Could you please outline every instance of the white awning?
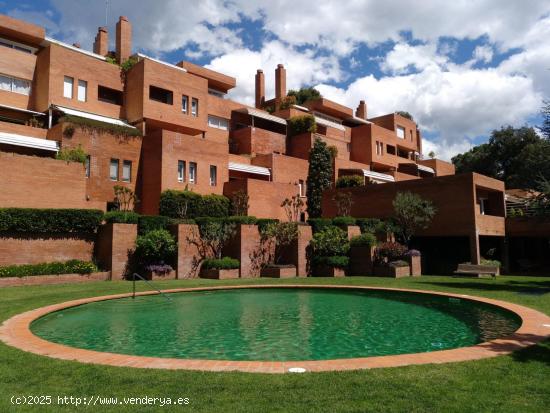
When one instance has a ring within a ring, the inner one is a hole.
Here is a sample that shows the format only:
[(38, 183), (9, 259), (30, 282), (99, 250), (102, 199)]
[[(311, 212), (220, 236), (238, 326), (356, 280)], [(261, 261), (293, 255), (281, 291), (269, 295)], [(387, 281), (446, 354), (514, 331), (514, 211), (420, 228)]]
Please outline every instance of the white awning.
[(15, 134), (4, 132), (0, 132), (0, 143), (4, 144), (27, 147), (44, 150), (56, 152), (59, 150), (58, 141), (49, 140), (38, 138)]
[(376, 181), (391, 182), (395, 182), (395, 178), (393, 176), (386, 174), (376, 172), (368, 170), (362, 169), (363, 173), (365, 177), (368, 177)]
[(419, 170), (423, 171), (428, 173), (435, 174), (435, 170), (433, 168), (426, 166), (418, 164), (418, 166), (417, 164)]
[(245, 107), (246, 108), (237, 109), (236, 112), (248, 114), (248, 115), (260, 118), (271, 121), (277, 123), (286, 125), (287, 123), (285, 119), (275, 116), (263, 111), (257, 109)]
[(335, 122), (324, 119), (317, 116), (315, 116), (316, 123), (326, 126), (330, 127), (343, 131), (345, 131), (345, 127), (342, 125)]
[(45, 114), (41, 112), (31, 111), (33, 110), (24, 109), (8, 105), (0, 104), (0, 108), (2, 108), (31, 114), (39, 116), (44, 116)]
[(307, 112), (310, 112), (309, 108), (302, 106), (294, 104), (293, 103), (292, 107), (299, 110)]
[(228, 167), (229, 170), (261, 175), (268, 176), (272, 175), (269, 168), (262, 167), (253, 165), (237, 163), (233, 162), (229, 162)]
[(81, 111), (60, 106), (52, 105), (52, 109), (53, 108), (62, 112), (66, 114), (98, 121), (100, 122), (112, 124), (129, 128), (136, 129), (135, 127), (119, 119), (113, 118)]

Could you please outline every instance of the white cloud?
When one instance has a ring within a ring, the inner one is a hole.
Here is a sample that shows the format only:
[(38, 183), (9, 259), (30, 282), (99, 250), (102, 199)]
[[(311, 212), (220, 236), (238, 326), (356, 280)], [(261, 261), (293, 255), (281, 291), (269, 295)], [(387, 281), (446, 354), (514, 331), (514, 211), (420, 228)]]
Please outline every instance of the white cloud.
[(473, 53), (473, 58), (475, 61), (479, 61), (485, 63), (489, 63), (492, 61), (493, 57), (493, 49), (491, 46), (485, 45), (481, 45), (476, 47)]
[(432, 43), (424, 45), (414, 46), (404, 43), (397, 43), (391, 51), (387, 54), (385, 59), (380, 66), (383, 71), (395, 74), (403, 74), (409, 72), (412, 67), (418, 70), (423, 70), (445, 64), (448, 59), (444, 56), (438, 54), (436, 45)]

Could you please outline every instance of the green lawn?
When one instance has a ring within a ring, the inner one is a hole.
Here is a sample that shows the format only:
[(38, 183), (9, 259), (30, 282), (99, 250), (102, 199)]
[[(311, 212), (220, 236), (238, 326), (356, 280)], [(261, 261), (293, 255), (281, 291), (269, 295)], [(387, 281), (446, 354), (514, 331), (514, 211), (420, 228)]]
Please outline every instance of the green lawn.
[[(83, 408), (88, 411), (151, 411), (272, 412), (367, 412), (539, 412), (550, 411), (550, 341), (513, 354), (479, 361), (348, 372), (265, 375), (241, 373), (209, 373), (108, 367), (56, 360), (31, 354), (0, 344), (0, 412), (30, 411), (34, 412), (77, 411), (75, 406), (27, 406), (18, 408), (9, 402), (12, 395), (43, 395), (83, 397), (94, 395), (109, 397), (190, 397), (190, 404), (184, 408), (123, 406)], [(354, 277), (342, 279), (309, 278), (289, 281), (310, 284), (330, 283), (412, 288), (463, 293), (500, 299), (525, 305), (550, 314), (550, 277), (501, 277), (497, 280), (485, 279), (455, 279), (448, 277), (432, 277), (392, 279)], [(131, 284), (124, 282), (100, 282), (84, 284), (0, 288), (0, 321), (28, 309), (78, 298), (131, 291)], [(164, 288), (210, 285), (257, 283), (277, 283), (275, 280), (220, 281), (192, 280), (157, 282)]]

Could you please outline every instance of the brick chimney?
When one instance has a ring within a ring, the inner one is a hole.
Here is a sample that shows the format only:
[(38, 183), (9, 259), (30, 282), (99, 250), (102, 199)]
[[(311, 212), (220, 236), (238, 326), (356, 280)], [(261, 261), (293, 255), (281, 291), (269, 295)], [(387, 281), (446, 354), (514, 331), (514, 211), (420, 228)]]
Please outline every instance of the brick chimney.
[(361, 100), (356, 110), (356, 117), (367, 120), (367, 108), (366, 104), (364, 100)]
[(118, 21), (116, 25), (116, 54), (117, 62), (121, 63), (125, 61), (130, 57), (132, 49), (132, 30), (131, 25), (126, 16), (120, 16)]
[(108, 52), (108, 32), (106, 27), (99, 27), (94, 41), (93, 48), (94, 53), (104, 56), (106, 56)]
[(286, 70), (282, 64), (278, 64), (277, 68), (275, 71), (275, 99), (279, 100), (286, 96)]
[(265, 79), (263, 71), (260, 69), (258, 69), (255, 78), (255, 104), (256, 108), (262, 108), (265, 101)]

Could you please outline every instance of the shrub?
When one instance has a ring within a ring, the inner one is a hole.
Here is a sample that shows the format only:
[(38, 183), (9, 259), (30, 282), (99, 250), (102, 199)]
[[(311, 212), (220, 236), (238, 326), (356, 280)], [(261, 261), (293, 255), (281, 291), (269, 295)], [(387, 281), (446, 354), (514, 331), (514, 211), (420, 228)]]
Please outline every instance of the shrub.
[(399, 260), (403, 258), (408, 250), (405, 246), (396, 242), (386, 242), (379, 245), (376, 252), (377, 261), (387, 261), (389, 262)]
[(287, 96), (291, 96), (295, 98), (297, 105), (301, 105), (309, 101), (318, 99), (322, 97), (319, 91), (312, 87), (303, 87), (298, 90), (292, 90), (292, 89), (288, 91)]
[(336, 183), (336, 187), (339, 188), (346, 188), (364, 186), (365, 179), (364, 176), (356, 175), (345, 175), (347, 176), (342, 176), (337, 179)]
[(386, 227), (384, 221), (376, 218), (357, 218), (356, 221), (357, 224), (360, 228), (362, 233), (372, 233), (374, 234), (385, 231)]
[(173, 223), (173, 220), (168, 217), (164, 216), (151, 216), (143, 215), (139, 216), (138, 225), (138, 234), (142, 235), (155, 230), (163, 229), (167, 229), (169, 225)]
[(223, 248), (234, 235), (236, 231), (236, 224), (225, 219), (221, 218), (210, 218), (197, 218), (196, 221), (199, 228), (200, 235), (200, 239), (195, 241), (199, 244), (199, 249), (205, 258), (208, 253), (212, 254), (215, 258), (221, 258), (222, 250)]
[(437, 211), (437, 210), (431, 201), (424, 199), (417, 194), (410, 192), (398, 192), (393, 200), (394, 216), (394, 220), (398, 227), (398, 231), (393, 231), (400, 235), (401, 240), (408, 245), (411, 238), (418, 230), (425, 229), (429, 226)]
[(115, 185), (113, 188), (114, 192), (114, 202), (120, 211), (132, 211), (139, 200), (137, 196), (134, 191), (127, 187), (119, 185)]
[(258, 227), (260, 234), (262, 234), (265, 232), (269, 225), (270, 224), (279, 222), (280, 221), (278, 219), (264, 218), (261, 219), (257, 219), (256, 223)]
[(349, 257), (345, 256), (316, 256), (313, 260), (314, 266), (326, 266), (334, 268), (339, 268), (344, 269), (348, 267), (349, 263)]
[(421, 255), (420, 251), (419, 251), (415, 249), (411, 249), (405, 253), (405, 256), (410, 257), (420, 257)]
[(347, 255), (349, 248), (349, 243), (346, 232), (339, 228), (334, 226), (330, 226), (314, 234), (311, 243), (314, 256), (332, 256)]
[(292, 244), (298, 237), (298, 224), (294, 222), (287, 222), (283, 223), (275, 222), (271, 222), (262, 232), (262, 237), (267, 238), (271, 238), (275, 240), (275, 249), (274, 264), (278, 264), (282, 256), (283, 248)]
[(140, 263), (148, 265), (158, 263), (171, 262), (177, 251), (177, 245), (172, 235), (166, 229), (159, 229), (148, 232), (147, 234), (138, 236), (136, 242), (135, 256)]
[[(87, 158), (87, 154), (82, 148), (80, 144), (77, 148), (68, 148), (60, 150), (56, 155), (56, 159), (65, 161), (70, 162), (76, 162), (80, 163), (85, 164)], [(68, 129), (67, 127), (64, 131), (64, 134)]]
[(306, 222), (312, 227), (312, 231), (314, 234), (318, 232), (323, 230), (328, 227), (333, 226), (333, 222), (332, 219), (328, 218), (311, 218)]
[(37, 209), (15, 208), (0, 209), (0, 231), (5, 231), (21, 233), (27, 233), (31, 232), (40, 233), (95, 233), (102, 220), (103, 212), (99, 210), (81, 209)]
[(252, 225), (257, 223), (257, 218), (253, 216), (231, 216), (222, 219), (228, 222), (233, 223), (238, 225), (239, 224), (245, 224)]
[(232, 194), (230, 198), (231, 204), (231, 213), (236, 216), (242, 216), (247, 214), (249, 206), (249, 195), (243, 190), (238, 190)]
[(356, 224), (356, 219), (352, 217), (348, 216), (340, 216), (333, 218), (332, 222), (332, 224), (339, 227), (345, 230), (348, 226), (352, 226)]
[(88, 274), (99, 271), (96, 265), (91, 262), (87, 262), (76, 260), (70, 260), (66, 262), (58, 262), (22, 265), (15, 265), (3, 267), (0, 267), (0, 277), (17, 277), (32, 276), (47, 275), (70, 274), (74, 273), (81, 274)]
[(351, 213), (351, 209), (354, 202), (352, 194), (348, 192), (338, 191), (333, 195), (332, 200), (335, 204), (338, 216), (349, 216)]
[(492, 266), (500, 267), (501, 266), (501, 262), (498, 260), (494, 260), (482, 258), (480, 261), (480, 263), (481, 265)]
[(315, 133), (317, 129), (315, 117), (311, 115), (305, 115), (301, 116), (296, 116), (292, 117), (287, 121), (289, 134), (290, 137), (298, 135), (304, 133)]
[(139, 222), (140, 216), (138, 213), (126, 211), (110, 211), (104, 214), (103, 218), (106, 223), (117, 223), (136, 224)]
[(284, 110), (290, 108), (291, 106), (296, 104), (296, 97), (291, 95), (289, 95), (283, 98), (281, 103), (279, 106), (279, 110)]
[(120, 125), (116, 125), (95, 120), (72, 115), (66, 115), (59, 119), (59, 123), (69, 123), (85, 131), (92, 132), (96, 131), (100, 133), (109, 133), (116, 136), (127, 137), (142, 137), (142, 132), (137, 128), (129, 127)]
[(228, 217), (231, 205), (230, 199), (222, 195), (218, 195), (214, 194), (203, 196), (188, 190), (180, 191), (172, 190), (168, 190), (161, 193), (160, 204), (160, 215), (176, 218), (217, 217)]
[(364, 247), (362, 246), (371, 247), (376, 246), (377, 242), (377, 240), (374, 234), (370, 233), (363, 233), (363, 234), (353, 237), (350, 241), (350, 246), (353, 247)]
[(203, 261), (202, 268), (209, 269), (215, 269), (219, 270), (228, 269), (240, 269), (240, 260), (228, 257), (224, 257), (218, 259), (214, 258), (210, 258)]
[(154, 264), (145, 266), (145, 270), (156, 274), (160, 276), (164, 276), (168, 274), (172, 271), (173, 271), (173, 267), (167, 264), (161, 263), (157, 264)]

